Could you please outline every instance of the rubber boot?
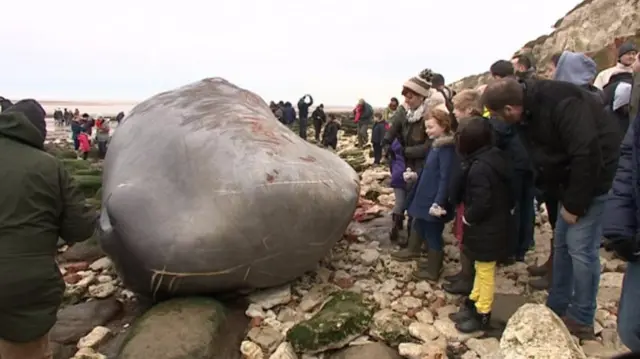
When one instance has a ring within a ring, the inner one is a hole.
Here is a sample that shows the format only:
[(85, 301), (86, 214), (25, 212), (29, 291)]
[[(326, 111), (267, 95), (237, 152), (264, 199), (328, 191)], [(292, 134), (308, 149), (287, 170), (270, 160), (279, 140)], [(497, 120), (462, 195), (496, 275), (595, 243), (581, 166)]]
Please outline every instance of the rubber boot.
[(475, 302), (467, 296), (462, 302), (458, 311), (454, 313), (449, 314), (449, 318), (455, 323), (460, 323), (469, 319), (474, 315), (476, 311)]
[(418, 280), (438, 281), (442, 268), (444, 253), (443, 251), (430, 250), (427, 257), (427, 262), (426, 266), (422, 268), (418, 268), (418, 271), (413, 273), (413, 277)]
[(405, 215), (396, 214), (392, 214), (392, 228), (390, 234), (390, 240), (391, 242), (395, 242), (398, 240), (399, 232), (403, 228), (404, 216)]
[(534, 279), (530, 280), (529, 285), (535, 290), (545, 290), (549, 288), (552, 281), (553, 269), (553, 249), (549, 257), (549, 258), (545, 264), (546, 266), (546, 271), (545, 275), (539, 278)]
[(478, 331), (483, 331), (489, 329), (490, 325), (491, 312), (485, 314), (481, 313), (477, 313), (477, 310), (471, 317), (465, 321), (456, 324), (455, 326), (458, 331), (462, 333), (472, 333)]
[(473, 289), (473, 285), (475, 277), (475, 273), (474, 262), (469, 259), (468, 257), (461, 253), (460, 259), (461, 265), (461, 270), (462, 276), (459, 280), (448, 283), (444, 283), (442, 287), (447, 292), (453, 294), (469, 295)]
[(421, 248), (424, 241), (417, 232), (414, 230), (410, 232), (406, 248), (404, 248), (398, 251), (391, 253), (392, 259), (402, 262), (410, 261), (419, 258), (421, 254)]
[(407, 225), (407, 230), (406, 237), (402, 238), (404, 237), (399, 236), (398, 239), (398, 245), (402, 248), (406, 248), (408, 244), (408, 239), (410, 238), (412, 230), (413, 218), (410, 216), (408, 216)]

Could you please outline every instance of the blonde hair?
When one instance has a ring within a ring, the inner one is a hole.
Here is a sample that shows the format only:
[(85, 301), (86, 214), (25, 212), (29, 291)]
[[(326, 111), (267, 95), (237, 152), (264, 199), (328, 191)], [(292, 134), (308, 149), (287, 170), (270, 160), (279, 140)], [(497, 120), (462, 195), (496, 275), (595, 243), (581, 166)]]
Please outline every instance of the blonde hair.
[(465, 112), (469, 111), (472, 115), (479, 116), (483, 115), (483, 107), (481, 101), (481, 93), (476, 90), (468, 89), (462, 91), (455, 96), (454, 96), (452, 100), (454, 109)]
[(452, 130), (452, 126), (450, 114), (446, 110), (439, 108), (434, 108), (429, 110), (424, 118), (425, 122), (430, 119), (434, 119), (439, 126), (443, 128), (445, 133), (450, 133)]

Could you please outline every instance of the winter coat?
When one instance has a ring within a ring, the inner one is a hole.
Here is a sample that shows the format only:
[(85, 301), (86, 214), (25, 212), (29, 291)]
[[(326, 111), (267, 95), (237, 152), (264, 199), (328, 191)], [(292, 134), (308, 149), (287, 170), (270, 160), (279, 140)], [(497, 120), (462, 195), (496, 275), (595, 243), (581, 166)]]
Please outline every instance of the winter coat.
[(289, 104), (290, 105), (286, 105), (283, 109), (283, 123), (287, 125), (290, 125), (295, 122), (296, 118), (296, 113), (294, 108)]
[(366, 102), (362, 105), (358, 123), (362, 125), (368, 125), (372, 123), (374, 114), (374, 111), (371, 105)]
[(602, 90), (606, 84), (608, 84), (611, 77), (616, 74), (626, 72), (631, 72), (633, 71), (632, 67), (624, 65), (618, 62), (615, 66), (604, 70), (599, 73), (595, 79), (594, 86)]
[[(425, 163), (409, 196), (407, 202), (407, 206), (408, 214), (414, 218), (423, 219), (429, 221), (446, 221), (451, 220), (454, 216), (454, 209), (451, 205), (449, 198), (450, 179), (454, 166), (458, 165), (459, 161), (456, 155), (455, 146), (453, 136), (449, 135), (444, 135), (434, 141), (431, 149), (425, 160)], [(447, 215), (442, 217), (434, 217), (429, 214), (429, 210), (434, 203), (447, 211)]]
[(78, 136), (79, 146), (79, 150), (84, 153), (89, 152), (91, 147), (90, 142), (89, 136), (86, 132), (81, 132)]
[[(309, 107), (313, 105), (313, 99), (310, 95), (306, 95), (300, 99), (297, 104), (298, 108), (298, 114), (299, 118), (308, 118), (309, 111)], [(309, 97), (309, 103), (305, 102), (305, 97)]]
[(522, 172), (532, 172), (532, 165), (529, 156), (520, 136), (518, 135), (516, 126), (493, 118), (489, 118), (489, 121), (493, 128), (496, 146), (500, 149), (506, 152), (509, 156), (513, 169)]
[(57, 311), (62, 301), (65, 286), (56, 262), (57, 242), (60, 237), (70, 244), (85, 240), (94, 233), (96, 215), (94, 211), (85, 208), (85, 199), (60, 161), (43, 150), (44, 136), (24, 115), (17, 113), (2, 113), (0, 117), (0, 163), (2, 163), (0, 199), (0, 270), (4, 275), (0, 276), (0, 338), (14, 342), (29, 342), (44, 336), (55, 324)]
[(318, 107), (312, 112), (312, 116), (314, 123), (324, 124), (326, 121), (326, 115), (323, 109)]
[(639, 173), (640, 167), (640, 142), (634, 134), (640, 132), (640, 114), (632, 123), (627, 132), (620, 148), (620, 156), (615, 176), (609, 196), (605, 204), (605, 209), (603, 213), (603, 236), (612, 240), (635, 239), (638, 232), (638, 225), (640, 222), (640, 185), (639, 187), (640, 179)]
[(387, 129), (387, 124), (389, 124), (385, 121), (376, 121), (373, 126), (372, 130), (371, 143), (374, 144), (382, 145)]
[(406, 169), (406, 162), (404, 156), (404, 150), (399, 140), (394, 140), (389, 149), (391, 158), (390, 162), (390, 166), (391, 182), (390, 184), (392, 188), (399, 188), (406, 189), (407, 186), (404, 180), (403, 175)]
[(331, 120), (325, 125), (322, 137), (322, 144), (325, 146), (329, 146), (336, 149), (338, 140), (337, 138), (338, 132), (341, 126), (337, 120)]
[(539, 80), (523, 82), (524, 116), (518, 128), (531, 159), (539, 181), (540, 187), (559, 197), (563, 205), (570, 213), (581, 216), (586, 213), (593, 198), (607, 192), (611, 185), (617, 163), (619, 143), (618, 124), (611, 120), (604, 108), (594, 95), (573, 84), (560, 81)]
[(508, 156), (501, 150), (496, 147), (484, 147), (464, 160), (463, 165), (464, 180), (458, 190), (457, 197), (463, 198), (464, 206), (463, 250), (470, 259), (483, 262), (491, 262), (503, 258), (507, 253), (510, 221), (512, 217), (510, 211), (514, 203), (509, 184), (511, 180), (510, 176), (511, 172)]
[(629, 119), (635, 119), (638, 114), (640, 106), (640, 74), (635, 72), (634, 76), (630, 101), (629, 105), (630, 109), (630, 115)]
[(404, 157), (406, 161), (406, 165), (417, 172), (421, 169), (432, 141), (427, 136), (425, 132), (425, 125), (423, 120), (419, 119), (413, 122), (409, 122), (406, 111), (403, 107), (399, 107), (391, 120), (391, 126), (387, 132), (383, 144), (389, 145), (397, 138), (404, 149)]
[(83, 128), (81, 124), (77, 121), (72, 121), (71, 126), (72, 138), (75, 140), (78, 136), (83, 130)]

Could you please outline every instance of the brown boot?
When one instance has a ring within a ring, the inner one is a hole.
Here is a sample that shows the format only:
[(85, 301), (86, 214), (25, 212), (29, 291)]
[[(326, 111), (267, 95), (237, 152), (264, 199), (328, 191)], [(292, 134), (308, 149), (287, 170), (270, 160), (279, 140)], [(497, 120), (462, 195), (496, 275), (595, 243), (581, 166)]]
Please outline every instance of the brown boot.
[(553, 259), (552, 257), (548, 260), (548, 264), (546, 274), (543, 276), (529, 281), (529, 284), (533, 290), (545, 290), (549, 288), (552, 282), (553, 267), (552, 265)]
[(572, 319), (571, 319), (566, 316), (564, 316), (561, 318), (567, 328), (571, 334), (575, 336), (581, 340), (595, 340), (594, 326), (585, 325), (578, 323)]
[(397, 261), (404, 262), (420, 258), (422, 245), (424, 241), (414, 229), (409, 235), (407, 247), (397, 251), (391, 253), (391, 258)]

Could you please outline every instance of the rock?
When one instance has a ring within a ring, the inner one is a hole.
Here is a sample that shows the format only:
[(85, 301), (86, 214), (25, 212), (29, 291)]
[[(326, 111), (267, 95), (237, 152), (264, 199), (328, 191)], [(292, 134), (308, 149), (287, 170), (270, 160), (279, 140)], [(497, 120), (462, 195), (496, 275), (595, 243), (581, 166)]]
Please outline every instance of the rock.
[(95, 285), (89, 286), (88, 291), (91, 296), (97, 298), (106, 298), (114, 294), (117, 288), (113, 282), (108, 282), (106, 283), (102, 283)]
[(433, 324), (434, 320), (433, 315), (427, 308), (416, 313), (415, 317), (420, 323), (429, 324)]
[(430, 342), (438, 338), (442, 334), (431, 325), (417, 322), (409, 324), (409, 333), (414, 337), (426, 343)]
[[(223, 335), (230, 330), (226, 325), (231, 321), (230, 316), (222, 305), (213, 299), (198, 297), (190, 297), (165, 301), (154, 306), (132, 324), (125, 342), (119, 354), (118, 359), (138, 359), (143, 358), (166, 359), (178, 359), (182, 358), (199, 359), (226, 358), (219, 356), (231, 349), (237, 354), (241, 341), (234, 342)], [(244, 322), (241, 329), (244, 333)], [(244, 318), (243, 312), (239, 315)]]
[(250, 341), (246, 341), (241, 342), (240, 351), (243, 356), (243, 359), (263, 359), (264, 355), (262, 350), (259, 345)]
[(302, 298), (299, 305), (299, 309), (302, 311), (307, 312), (312, 310), (325, 301), (328, 296), (340, 290), (340, 288), (335, 285), (327, 283), (323, 285), (315, 286), (306, 294)]
[(538, 304), (525, 304), (517, 310), (508, 322), (500, 342), (500, 352), (506, 358), (520, 358), (553, 359), (557, 358), (576, 359), (586, 358), (585, 354), (575, 342), (559, 317), (544, 305)]
[(617, 355), (617, 351), (610, 348), (606, 348), (603, 344), (597, 341), (584, 341), (581, 347), (585, 354), (589, 358), (611, 358)]
[(112, 266), (112, 264), (111, 260), (107, 257), (103, 257), (93, 262), (89, 267), (91, 270), (96, 271), (102, 271), (108, 269)]
[(58, 312), (58, 318), (56, 323), (49, 334), (52, 341), (64, 344), (75, 344), (95, 327), (104, 325), (121, 312), (122, 308), (121, 304), (115, 299), (107, 299), (103, 300), (96, 300), (65, 307)]
[(267, 325), (262, 327), (252, 328), (246, 336), (253, 342), (257, 344), (264, 350), (269, 353), (273, 352), (284, 339), (283, 335), (277, 330), (272, 327)]
[(370, 331), (371, 336), (375, 338), (390, 344), (391, 345), (398, 345), (399, 343), (409, 341), (410, 339), (409, 333), (402, 320), (402, 316), (390, 309), (382, 309), (374, 314)]
[(483, 334), (481, 331), (477, 332), (465, 334), (458, 331), (455, 327), (455, 323), (450, 320), (451, 319), (445, 318), (447, 319), (439, 319), (435, 320), (433, 326), (447, 339), (452, 341), (465, 342), (467, 339), (482, 336)]
[(398, 348), (400, 355), (406, 358), (411, 359), (444, 359), (448, 357), (445, 349), (440, 345), (434, 343), (428, 344), (401, 343)]
[(408, 309), (413, 309), (418, 308), (422, 306), (422, 300), (414, 297), (408, 296), (402, 296), (395, 301), (390, 304), (392, 309), (401, 313), (406, 313)]
[(600, 287), (621, 288), (622, 288), (623, 279), (624, 277), (624, 273), (611, 272), (609, 273), (602, 273), (600, 279)]
[(80, 339), (77, 345), (78, 349), (87, 348), (95, 348), (102, 343), (109, 337), (111, 333), (111, 329), (101, 326), (97, 326), (88, 334)]
[(79, 261), (84, 262), (92, 262), (96, 260), (105, 256), (105, 254), (97, 242), (96, 238), (91, 238), (86, 241), (74, 244), (68, 248), (65, 252), (59, 255), (59, 257), (61, 262), (75, 262)]
[[(158, 94), (136, 105), (119, 126), (109, 145), (109, 156), (104, 160), (103, 193), (110, 198), (103, 204), (100, 223), (100, 243), (113, 262), (127, 288), (146, 296), (164, 297), (268, 288), (285, 284), (314, 269), (341, 238), (356, 209), (359, 192), (359, 176), (347, 163), (334, 154), (301, 138), (276, 119), (266, 103), (257, 95), (220, 78), (209, 78)], [(314, 220), (301, 220), (312, 212)], [(166, 175), (176, 173), (191, 173), (187, 176)]]
[(270, 309), (279, 305), (286, 304), (290, 302), (292, 298), (291, 289), (291, 285), (285, 285), (280, 287), (269, 289), (264, 290), (253, 293), (249, 296), (249, 301), (265, 309)]
[(275, 351), (269, 358), (270, 359), (298, 359), (298, 358), (290, 343), (284, 342), (282, 342)]
[(371, 343), (369, 344), (360, 345), (343, 349), (331, 355), (328, 359), (402, 359), (400, 355), (394, 350), (382, 343)]
[(76, 353), (71, 359), (108, 359), (105, 355), (98, 353), (94, 350), (91, 348), (80, 348)]
[(370, 265), (375, 263), (378, 259), (380, 257), (380, 253), (377, 250), (373, 249), (366, 249), (360, 256), (361, 261), (366, 265)]
[(287, 339), (297, 352), (316, 353), (331, 349), (337, 349), (344, 346), (364, 332), (368, 327), (372, 317), (371, 311), (360, 295), (352, 292), (342, 291), (332, 295), (319, 312), (310, 319), (297, 324), (287, 332)]
[(245, 316), (252, 318), (264, 318), (266, 314), (265, 313), (260, 305), (252, 303), (253, 304), (250, 304), (245, 312)]
[(484, 338), (486, 339), (469, 338), (465, 343), (466, 346), (475, 353), (481, 358), (489, 357), (497, 353), (500, 349), (500, 345), (499, 341), (495, 338)]

